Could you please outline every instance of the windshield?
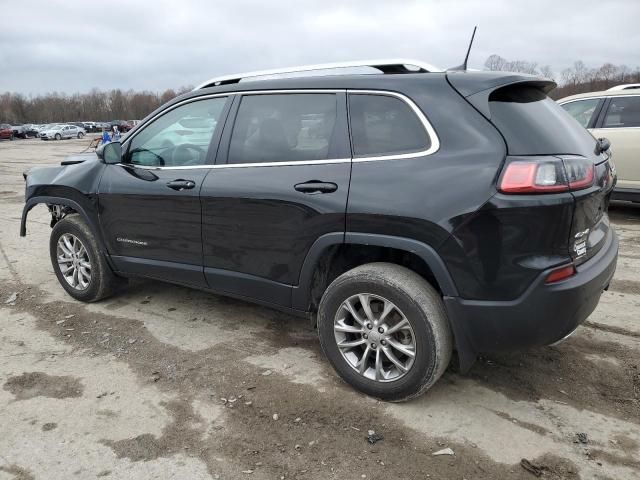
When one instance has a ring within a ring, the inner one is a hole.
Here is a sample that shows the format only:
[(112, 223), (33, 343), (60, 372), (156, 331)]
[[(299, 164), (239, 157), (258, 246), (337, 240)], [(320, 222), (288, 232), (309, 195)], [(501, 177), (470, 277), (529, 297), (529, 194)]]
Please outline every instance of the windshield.
[(507, 142), (509, 155), (529, 155), (574, 154), (588, 156), (593, 154), (595, 146), (595, 140), (593, 136), (561, 107), (538, 88), (530, 86), (514, 85), (501, 88), (491, 93), (489, 100), (491, 115), (491, 120), (501, 132)]

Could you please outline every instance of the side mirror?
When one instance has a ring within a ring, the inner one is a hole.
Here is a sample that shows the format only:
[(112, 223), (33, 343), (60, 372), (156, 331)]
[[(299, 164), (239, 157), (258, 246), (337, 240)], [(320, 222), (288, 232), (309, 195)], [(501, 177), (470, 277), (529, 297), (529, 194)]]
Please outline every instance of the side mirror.
[(98, 148), (96, 151), (97, 157), (101, 160), (106, 164), (116, 164), (122, 162), (122, 146), (120, 142), (110, 142)]

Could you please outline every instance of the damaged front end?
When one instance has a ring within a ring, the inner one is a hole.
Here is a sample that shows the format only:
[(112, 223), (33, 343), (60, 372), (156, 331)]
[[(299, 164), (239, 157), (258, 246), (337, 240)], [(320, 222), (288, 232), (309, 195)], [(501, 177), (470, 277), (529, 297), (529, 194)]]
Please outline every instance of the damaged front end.
[(82, 214), (92, 227), (97, 225), (97, 190), (102, 171), (105, 165), (99, 161), (94, 152), (84, 155), (78, 155), (65, 159), (60, 165), (40, 167), (35, 167), (23, 173), (25, 181), (25, 204), (22, 215), (20, 230), (20, 236), (26, 236), (26, 222), (29, 211), (38, 204), (46, 204), (51, 214), (51, 227), (68, 214), (75, 213)]

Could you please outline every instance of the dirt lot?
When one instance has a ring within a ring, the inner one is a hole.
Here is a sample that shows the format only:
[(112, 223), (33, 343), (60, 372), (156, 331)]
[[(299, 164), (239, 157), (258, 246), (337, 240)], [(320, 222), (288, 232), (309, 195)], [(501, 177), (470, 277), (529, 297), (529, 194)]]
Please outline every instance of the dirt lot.
[[(135, 280), (124, 293), (98, 304), (86, 305), (71, 300), (58, 285), (48, 258), (49, 217), (45, 207), (38, 207), (31, 213), (27, 238), (17, 236), (23, 201), (22, 172), (32, 166), (57, 162), (87, 147), (89, 139), (54, 142), (31, 140), (0, 143), (0, 480), (117, 478), (252, 479), (520, 479), (549, 478), (583, 478), (640, 479), (640, 207), (613, 206), (611, 216), (621, 239), (619, 266), (613, 284), (588, 322), (562, 345), (482, 358), (465, 377), (449, 370), (431, 392), (407, 404), (386, 404), (361, 396), (340, 381), (323, 359), (314, 333), (304, 321), (264, 308), (197, 291), (151, 281)], [(384, 439), (372, 446), (367, 441), (368, 429), (384, 435)], [(455, 455), (433, 456), (434, 452), (449, 447)]]

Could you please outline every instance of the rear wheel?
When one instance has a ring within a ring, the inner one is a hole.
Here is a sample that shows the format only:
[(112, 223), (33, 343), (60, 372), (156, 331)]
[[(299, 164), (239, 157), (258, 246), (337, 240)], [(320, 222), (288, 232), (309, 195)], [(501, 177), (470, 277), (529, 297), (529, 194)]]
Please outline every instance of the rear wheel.
[(340, 376), (352, 386), (369, 395), (388, 401), (402, 401), (418, 396), (432, 386), (446, 369), (451, 358), (453, 339), (440, 295), (425, 279), (407, 268), (388, 263), (373, 263), (358, 267), (340, 276), (327, 289), (320, 303), (318, 315), (318, 331), (323, 351)]
[(93, 234), (85, 221), (78, 215), (69, 215), (56, 223), (51, 233), (50, 242), (50, 255), (54, 271), (61, 285), (69, 295), (78, 300), (86, 302), (94, 302), (110, 296), (123, 280), (113, 274)]
[(9, 141), (13, 141), (14, 140), (14, 136), (13, 133), (12, 133), (9, 138), (11, 140)]
[(80, 131), (77, 135), (78, 140), (79, 139), (82, 139), (84, 136), (85, 135), (81, 132)]

